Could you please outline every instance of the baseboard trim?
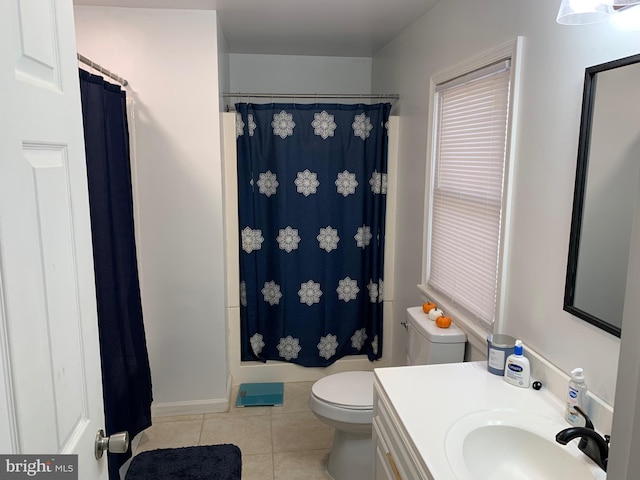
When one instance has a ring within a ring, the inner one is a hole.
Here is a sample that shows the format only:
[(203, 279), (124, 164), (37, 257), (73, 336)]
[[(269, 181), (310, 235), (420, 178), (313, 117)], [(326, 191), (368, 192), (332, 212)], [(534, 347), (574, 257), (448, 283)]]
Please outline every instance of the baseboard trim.
[(154, 402), (151, 406), (151, 411), (152, 417), (180, 416), (183, 415), (196, 415), (212, 413), (220, 413), (228, 411), (230, 406), (231, 384), (231, 376), (228, 376), (226, 390), (226, 394), (225, 398), (218, 398), (203, 400), (157, 403)]

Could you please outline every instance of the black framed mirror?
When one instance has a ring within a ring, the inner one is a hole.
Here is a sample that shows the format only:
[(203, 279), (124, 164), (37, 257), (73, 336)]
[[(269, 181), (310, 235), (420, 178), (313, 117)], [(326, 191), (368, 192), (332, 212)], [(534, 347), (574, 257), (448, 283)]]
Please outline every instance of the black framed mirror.
[(564, 302), (564, 310), (620, 338), (631, 235), (631, 231), (640, 167), (640, 54), (586, 68), (585, 75), (580, 132)]

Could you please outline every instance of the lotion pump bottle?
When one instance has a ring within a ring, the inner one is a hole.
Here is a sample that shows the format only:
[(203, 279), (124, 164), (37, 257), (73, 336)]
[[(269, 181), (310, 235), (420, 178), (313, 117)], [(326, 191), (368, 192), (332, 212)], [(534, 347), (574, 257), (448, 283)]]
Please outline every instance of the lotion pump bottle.
[(571, 371), (571, 378), (569, 383), (566, 407), (565, 418), (569, 423), (575, 426), (584, 426), (584, 419), (574, 408), (576, 405), (584, 410), (586, 409), (587, 389), (585, 382), (584, 374), (582, 368), (576, 368)]
[(515, 340), (514, 353), (508, 357), (505, 366), (504, 375), (504, 379), (506, 382), (519, 387), (528, 388), (530, 383), (530, 363), (528, 359), (523, 356), (523, 349), (521, 340)]

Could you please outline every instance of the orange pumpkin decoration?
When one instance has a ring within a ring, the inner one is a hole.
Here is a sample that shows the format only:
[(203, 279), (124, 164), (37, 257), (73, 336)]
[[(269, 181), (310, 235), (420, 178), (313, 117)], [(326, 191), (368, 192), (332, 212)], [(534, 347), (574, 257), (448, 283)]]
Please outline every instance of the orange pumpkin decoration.
[(432, 309), (437, 308), (436, 304), (432, 302), (425, 302), (427, 303), (423, 303), (422, 307), (424, 313), (428, 314)]
[(449, 328), (452, 322), (450, 317), (446, 316), (440, 316), (442, 317), (438, 317), (435, 321), (437, 327), (442, 328)]

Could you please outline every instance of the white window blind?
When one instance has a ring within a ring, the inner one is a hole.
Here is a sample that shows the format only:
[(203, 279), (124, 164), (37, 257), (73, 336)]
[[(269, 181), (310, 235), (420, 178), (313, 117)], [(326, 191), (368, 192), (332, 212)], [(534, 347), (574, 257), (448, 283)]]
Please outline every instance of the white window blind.
[(509, 103), (510, 75), (509, 62), (505, 61), (476, 71), (436, 87), (436, 120), (431, 228), (428, 286), (446, 297), (455, 305), (464, 309), (477, 319), (489, 326), (493, 324), (496, 312), (501, 233)]

